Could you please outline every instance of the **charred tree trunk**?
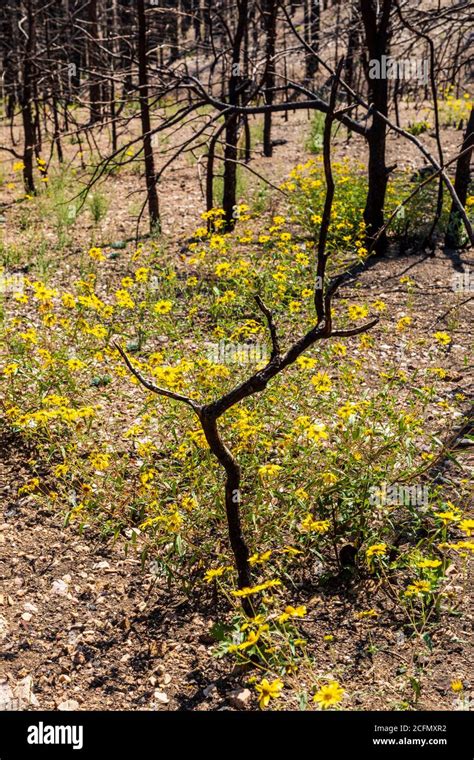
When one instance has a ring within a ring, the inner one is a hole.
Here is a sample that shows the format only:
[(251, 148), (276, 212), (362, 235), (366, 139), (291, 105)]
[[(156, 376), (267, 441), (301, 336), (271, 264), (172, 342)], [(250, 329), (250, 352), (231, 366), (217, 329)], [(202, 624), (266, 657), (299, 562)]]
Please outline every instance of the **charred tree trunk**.
[(225, 220), (227, 229), (231, 229), (234, 225), (235, 221), (235, 217), (234, 213), (237, 200), (237, 161), (238, 151), (237, 147), (239, 132), (239, 118), (235, 113), (227, 118), (225, 133), (224, 166), (223, 189), (223, 199), (222, 204), (225, 214)]
[(355, 63), (356, 64), (355, 58), (358, 46), (359, 34), (356, 20), (353, 16), (351, 19), (351, 26), (349, 30), (347, 50), (345, 62), (345, 81), (352, 89), (354, 86)]
[(245, 118), (244, 123), (244, 134), (245, 138), (244, 149), (244, 161), (246, 164), (250, 163), (251, 157), (252, 144), (251, 137), (251, 132), (249, 120), (248, 118)]
[(99, 29), (97, 0), (89, 0), (88, 7), (88, 12), (90, 28), (89, 51), (89, 70), (90, 84), (89, 88), (90, 104), (90, 123), (93, 124), (101, 120), (101, 87), (99, 75), (99, 58), (98, 47)]
[(115, 79), (116, 63), (116, 57), (119, 51), (117, 43), (118, 31), (119, 28), (118, 19), (117, 0), (113, 0), (112, 5), (112, 28), (111, 32), (112, 40), (111, 46), (113, 55), (111, 58), (110, 69), (110, 110), (111, 126), (112, 150), (114, 153), (117, 149), (118, 142), (117, 137), (117, 132), (116, 93)]
[[(224, 162), (223, 199), (222, 205), (225, 213), (225, 220), (227, 229), (231, 229), (235, 223), (235, 209), (237, 198), (237, 166), (240, 117), (236, 114), (231, 114), (226, 118)], [(233, 43), (232, 58), (232, 67), (229, 82), (228, 100), (230, 105), (237, 105), (239, 100), (239, 85), (242, 81), (240, 65), (240, 61), (242, 46), (248, 21), (248, 0), (238, 0), (238, 19)]]
[[(470, 181), (471, 174), (470, 169), (470, 163), (474, 147), (474, 107), (471, 107), (470, 117), (467, 126), (461, 150), (463, 154), (457, 159), (454, 187), (460, 201), (464, 208), (466, 203)], [(447, 231), (445, 238), (445, 244), (447, 247), (454, 248), (459, 246), (462, 236), (463, 222), (454, 203), (451, 207)]]
[[(385, 232), (378, 235), (384, 224), (384, 208), (388, 177), (386, 162), (386, 122), (373, 113), (371, 126), (366, 134), (369, 152), (368, 173), (368, 191), (364, 213), (369, 246), (374, 245), (375, 251), (381, 255), (386, 249), (387, 241)], [(375, 0), (360, 0), (360, 5), (365, 34), (365, 39), (369, 60), (367, 71), (367, 79), (370, 101), (374, 108), (384, 116), (388, 114), (388, 83), (386, 73), (383, 69), (382, 56), (388, 55), (391, 34), (389, 25), (392, 0), (384, 0), (380, 10), (380, 22), (377, 17), (377, 4)]]
[[(239, 589), (251, 586), (251, 577), (249, 559), (249, 550), (243, 534), (241, 521), (240, 506), (241, 499), (240, 490), (241, 472), (239, 464), (221, 439), (215, 417), (202, 414), (200, 419), (205, 436), (211, 450), (226, 472), (225, 497), (225, 506), (229, 537), (238, 575), (238, 585)], [(250, 615), (252, 611), (250, 602), (244, 598), (243, 603), (245, 611)]]
[(155, 172), (151, 132), (151, 124), (149, 104), (148, 78), (147, 67), (147, 37), (145, 7), (144, 0), (136, 0), (137, 6), (138, 30), (138, 57), (139, 79), (139, 93), (142, 134), (144, 153), (145, 169), (150, 225), (152, 232), (159, 224), (159, 208), (155, 177)]
[[(212, 137), (209, 143), (208, 155), (207, 155), (206, 178), (206, 210), (209, 211), (214, 207), (214, 175), (215, 153), (217, 143), (226, 126), (224, 122), (217, 130)], [(211, 223), (209, 219), (208, 224), (208, 229), (211, 230)]]
[(35, 144), (35, 126), (32, 111), (32, 70), (35, 42), (35, 27), (34, 14), (32, 4), (32, 0), (28, 0), (26, 7), (27, 21), (27, 38), (24, 50), (23, 71), (23, 85), (21, 91), (21, 109), (24, 139), (23, 162), (23, 176), (26, 193), (35, 193), (35, 188), (33, 172), (33, 160)]
[[(63, 163), (63, 154), (60, 136), (60, 124), (58, 103), (60, 102), (61, 94), (61, 79), (59, 67), (52, 76), (51, 99), (51, 105), (53, 120), (53, 144), (56, 148), (59, 163)], [(49, 19), (47, 19), (44, 28), (48, 58), (53, 59), (50, 42), (50, 26)]]
[[(264, 92), (266, 105), (273, 105), (275, 95), (274, 91), (276, 78), (275, 65), (276, 26), (277, 12), (277, 4), (276, 0), (265, 0), (263, 7), (264, 21), (266, 40), (266, 57), (265, 88)], [(271, 134), (272, 128), (272, 113), (270, 110), (265, 112), (264, 117), (263, 142), (263, 152), (265, 157), (272, 157), (273, 151)]]
[(15, 108), (17, 104), (17, 86), (16, 67), (13, 55), (13, 51), (18, 48), (18, 44), (16, 36), (17, 23), (16, 22), (16, 13), (2, 15), (0, 26), (0, 34), (3, 39), (11, 41), (9, 46), (5, 45), (3, 50), (2, 59), (3, 82), (2, 83), (2, 96), (6, 98), (6, 114), (8, 120), (14, 118)]
[[(320, 0), (309, 0), (308, 19), (308, 42), (315, 53), (318, 53), (319, 46), (320, 26)], [(318, 61), (315, 55), (311, 54), (308, 50), (306, 57), (306, 79), (311, 80), (313, 79), (318, 69)]]
[[(41, 120), (40, 99), (38, 91), (38, 85), (35, 77), (32, 78), (32, 100), (34, 107), (34, 122), (35, 140), (34, 138), (35, 146), (35, 156), (41, 157), (42, 143)], [(43, 120), (45, 133), (47, 134), (47, 119), (46, 108), (43, 108)]]
[(52, 107), (53, 113), (54, 131), (53, 140), (56, 147), (57, 155), (59, 163), (63, 163), (63, 153), (61, 141), (60, 136), (60, 126), (58, 108), (58, 103), (55, 93), (52, 96)]

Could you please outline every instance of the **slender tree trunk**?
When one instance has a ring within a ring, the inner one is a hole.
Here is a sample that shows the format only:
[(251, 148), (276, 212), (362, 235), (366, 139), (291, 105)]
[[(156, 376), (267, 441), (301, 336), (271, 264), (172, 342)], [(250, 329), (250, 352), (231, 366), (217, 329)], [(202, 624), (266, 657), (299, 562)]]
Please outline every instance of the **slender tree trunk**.
[[(237, 114), (230, 114), (226, 120), (224, 160), (223, 207), (225, 214), (226, 229), (231, 229), (235, 223), (235, 209), (237, 198), (237, 174), (238, 142), (240, 118)], [(248, 21), (248, 0), (238, 0), (238, 19), (234, 38), (232, 56), (232, 67), (229, 82), (229, 90), (228, 97), (230, 105), (238, 105), (239, 95), (238, 87), (241, 82), (240, 68), (241, 64), (240, 60), (246, 25)]]
[(349, 30), (347, 50), (345, 64), (345, 81), (352, 89), (354, 85), (355, 57), (358, 45), (359, 36), (358, 29), (354, 15), (351, 16), (351, 25)]
[[(276, 0), (265, 0), (263, 7), (264, 21), (266, 37), (266, 60), (265, 83), (265, 104), (272, 105), (274, 101), (275, 73), (275, 63), (274, 58), (275, 54), (276, 36), (277, 5)], [(263, 144), (263, 152), (265, 157), (271, 157), (273, 153), (273, 148), (271, 135), (272, 125), (272, 113), (269, 109), (264, 115)]]
[[(307, 44), (310, 44), (310, 4), (311, 0), (303, 0), (303, 29), (304, 39)], [(307, 79), (308, 57), (308, 53), (306, 50), (305, 57), (305, 75)]]
[(225, 505), (230, 544), (234, 555), (238, 576), (238, 583), (239, 589), (251, 586), (251, 577), (249, 559), (249, 550), (242, 531), (240, 508), (241, 497), (240, 488), (241, 472), (239, 464), (221, 439), (215, 417), (201, 416), (201, 422), (206, 438), (211, 450), (226, 471), (225, 499)]
[(252, 142), (251, 139), (251, 132), (249, 119), (247, 116), (244, 121), (244, 134), (245, 138), (244, 149), (244, 161), (246, 164), (250, 163), (251, 157)]
[(2, 17), (2, 24), (0, 27), (0, 35), (11, 42), (8, 47), (5, 45), (2, 58), (2, 68), (3, 74), (2, 91), (2, 95), (5, 99), (5, 92), (9, 92), (6, 98), (6, 117), (11, 120), (14, 116), (17, 95), (16, 84), (16, 67), (13, 58), (13, 50), (18, 49), (18, 44), (16, 32), (17, 28), (17, 23), (16, 14), (12, 13), (6, 14)]
[(25, 189), (26, 193), (35, 193), (35, 186), (33, 172), (33, 160), (35, 144), (35, 127), (32, 112), (32, 67), (35, 43), (35, 29), (34, 14), (32, 6), (32, 0), (28, 0), (26, 7), (28, 36), (24, 50), (23, 73), (23, 86), (21, 92), (21, 108), (24, 139), (23, 162), (23, 174)]
[(223, 196), (222, 206), (225, 212), (225, 220), (227, 228), (230, 229), (235, 225), (235, 217), (234, 213), (237, 201), (237, 165), (238, 151), (237, 147), (239, 132), (239, 117), (235, 114), (228, 116), (226, 121), (225, 138), (224, 161)]
[(89, 70), (90, 84), (89, 88), (90, 104), (90, 123), (93, 124), (101, 120), (101, 88), (99, 76), (99, 55), (97, 46), (99, 37), (98, 10), (98, 0), (89, 0), (88, 7), (88, 11), (91, 37), (88, 42), (89, 50)]
[(398, 96), (399, 98), (399, 81), (398, 77), (394, 80), (393, 87), (393, 98), (395, 117), (396, 124), (399, 128), (400, 126), (399, 103)]
[(140, 103), (142, 134), (144, 153), (146, 184), (147, 188), (150, 225), (152, 232), (159, 224), (159, 208), (155, 177), (155, 172), (151, 132), (151, 121), (150, 117), (148, 83), (147, 64), (147, 50), (145, 4), (143, 0), (136, 0), (137, 6), (138, 28), (139, 99)]
[[(470, 167), (470, 163), (474, 147), (474, 107), (471, 107), (471, 111), (462, 146), (461, 151), (468, 151), (459, 157), (456, 165), (456, 169), (454, 187), (458, 197), (464, 208), (466, 203), (471, 174)], [(447, 231), (445, 238), (445, 243), (446, 247), (454, 248), (459, 246), (462, 235), (463, 223), (454, 202), (451, 207)]]
[[(318, 53), (320, 32), (320, 0), (308, 0), (309, 4), (308, 15), (308, 40), (309, 44), (316, 53)], [(308, 80), (312, 80), (317, 72), (318, 66), (317, 58), (308, 51), (306, 58), (306, 77)]]
[[(206, 210), (209, 211), (214, 207), (214, 194), (213, 190), (214, 182), (214, 174), (215, 152), (217, 142), (226, 126), (224, 122), (216, 131), (210, 140), (207, 158), (206, 175)], [(210, 219), (208, 225), (210, 230), (211, 225)]]
[[(377, 111), (384, 115), (388, 114), (388, 84), (386, 75), (381, 66), (382, 56), (388, 55), (390, 38), (389, 20), (393, 0), (384, 0), (380, 10), (380, 22), (377, 17), (375, 0), (360, 0), (361, 13), (364, 26), (366, 45), (370, 61), (379, 61), (379, 76), (370, 77), (371, 67), (370, 62), (367, 71), (367, 79), (370, 100)], [(386, 122), (374, 115), (367, 136), (369, 153), (368, 170), (368, 191), (364, 213), (369, 246), (373, 243), (384, 223), (384, 208), (388, 177), (386, 162)], [(381, 254), (386, 250), (387, 238), (385, 232), (380, 235), (375, 245), (376, 252)]]
[(193, 14), (193, 19), (194, 39), (195, 43), (201, 42), (202, 38), (202, 29), (201, 31), (202, 18), (201, 5), (200, 0), (193, 0), (193, 6), (192, 10)]
[(110, 103), (111, 125), (112, 147), (112, 151), (116, 152), (118, 143), (117, 138), (116, 107), (116, 89), (115, 82), (116, 60), (115, 56), (117, 55), (118, 51), (117, 39), (119, 26), (118, 23), (117, 0), (112, 0), (112, 51), (113, 55), (111, 59), (110, 70)]
[(58, 107), (58, 102), (56, 97), (53, 93), (52, 100), (52, 104), (54, 127), (54, 134), (53, 138), (57, 153), (59, 163), (63, 163), (63, 154), (61, 141), (60, 136), (60, 129)]

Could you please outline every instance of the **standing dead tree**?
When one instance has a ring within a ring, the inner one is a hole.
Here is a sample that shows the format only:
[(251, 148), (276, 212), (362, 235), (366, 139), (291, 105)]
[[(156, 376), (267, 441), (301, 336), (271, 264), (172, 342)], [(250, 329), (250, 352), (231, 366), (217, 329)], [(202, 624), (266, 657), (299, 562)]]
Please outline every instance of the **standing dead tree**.
[[(404, 87), (412, 98), (430, 97), (428, 84), (395, 80), (394, 91), (395, 125), (391, 117), (390, 81), (384, 76), (370, 78), (368, 64), (405, 51), (411, 56), (430, 51), (431, 100), (437, 100), (446, 54), (446, 28), (453, 26), (460, 41), (451, 77), (458, 87), (460, 69), (467, 66), (464, 27), (468, 12), (465, 0), (452, 8), (419, 8), (389, 0), (350, 0), (346, 5), (309, 0), (289, 6), (281, 0), (225, 0), (215, 4), (158, 2), (114, 0), (89, 0), (69, 3), (64, 7), (52, 1), (40, 7), (36, 0), (8, 0), (7, 12), (0, 9), (0, 20), (9, 37), (2, 43), (6, 107), (11, 119), (12, 147), (1, 147), (23, 161), (25, 186), (28, 192), (35, 190), (35, 155), (39, 157), (41, 138), (54, 144), (59, 161), (68, 139), (77, 143), (81, 158), (83, 140), (99, 158), (88, 186), (107, 175), (107, 169), (143, 161), (149, 222), (154, 229), (159, 221), (158, 183), (167, 169), (184, 153), (204, 150), (197, 160), (207, 159), (206, 198), (208, 208), (215, 203), (224, 207), (228, 228), (234, 224), (234, 211), (238, 200), (239, 170), (253, 172), (252, 157), (259, 152), (271, 157), (274, 147), (272, 132), (275, 114), (301, 110), (328, 112), (327, 94), (334, 74), (333, 60), (338, 49), (347, 49), (346, 70), (340, 80), (339, 99), (354, 106), (335, 118), (350, 131), (364, 138), (368, 149), (368, 190), (364, 212), (370, 248), (383, 252), (386, 245), (384, 221), (385, 193), (390, 171), (385, 158), (387, 134), (392, 130), (413, 142), (436, 172), (444, 165), (440, 138), (436, 160), (431, 157), (422, 140), (402, 128), (403, 114), (399, 107)], [(438, 177), (450, 193), (459, 218), (472, 240), (472, 227), (448, 175), (441, 170)], [(263, 117), (263, 146), (249, 144), (253, 117)], [(163, 139), (158, 148), (154, 135), (180, 130), (187, 136), (176, 148)], [(217, 166), (222, 166), (222, 198), (215, 195)], [(24, 136), (24, 151), (15, 142), (20, 117)], [(131, 126), (140, 119), (140, 137), (130, 139)], [(440, 216), (441, 189), (430, 236)], [(239, 140), (245, 129), (245, 159)], [(108, 131), (112, 147), (109, 151), (103, 138)], [(437, 107), (433, 102), (438, 138), (439, 134)]]
[[(470, 167), (472, 154), (474, 149), (474, 108), (471, 107), (470, 117), (467, 126), (461, 150), (461, 154), (458, 159), (456, 166), (454, 188), (461, 204), (465, 207), (471, 175)], [(457, 206), (453, 201), (451, 207), (445, 240), (445, 245), (451, 248), (459, 246), (462, 235), (462, 219)]]
[(88, 18), (89, 28), (88, 45), (87, 49), (90, 78), (89, 90), (90, 94), (90, 123), (94, 124), (101, 120), (102, 114), (102, 91), (100, 74), (101, 60), (99, 45), (99, 13), (98, 0), (89, 0), (88, 5)]
[[(227, 228), (231, 228), (235, 222), (236, 191), (237, 181), (237, 162), (238, 153), (237, 149), (239, 134), (240, 118), (237, 113), (231, 112), (225, 118), (225, 137), (223, 191), (223, 206)], [(238, 14), (236, 28), (233, 37), (231, 67), (228, 83), (228, 101), (231, 106), (237, 105), (240, 100), (242, 79), (241, 74), (241, 57), (248, 19), (248, 0), (238, 0), (237, 4)]]
[[(274, 91), (276, 78), (275, 65), (276, 40), (277, 26), (277, 0), (265, 0), (263, 7), (263, 11), (266, 39), (266, 62), (264, 80), (265, 78), (265, 100), (266, 104), (271, 105), (274, 101)], [(266, 157), (271, 157), (273, 153), (273, 148), (271, 132), (272, 128), (272, 113), (269, 109), (264, 115), (263, 140), (263, 152)]]
[[(364, 213), (364, 217), (369, 241), (373, 241), (384, 224), (384, 206), (389, 173), (386, 163), (386, 139), (387, 125), (382, 117), (388, 116), (388, 82), (386, 76), (371, 77), (371, 68), (367, 61), (366, 74), (370, 101), (374, 110), (371, 127), (367, 130), (366, 137), (369, 151), (368, 168), (368, 191)], [(378, 14), (378, 4), (370, 0), (360, 0), (360, 10), (364, 27), (367, 51), (370, 61), (381, 61), (383, 57), (388, 55), (391, 36), (390, 19), (392, 0), (384, 0)], [(375, 246), (377, 252), (383, 253), (387, 245), (386, 235), (382, 233), (377, 239)]]
[(138, 36), (139, 95), (145, 168), (150, 226), (152, 230), (159, 224), (159, 210), (158, 197), (155, 179), (155, 171), (152, 140), (150, 111), (148, 81), (147, 40), (147, 30), (144, 0), (136, 0), (137, 4)]
[(20, 94), (20, 101), (23, 129), (24, 142), (23, 157), (23, 174), (26, 193), (35, 193), (35, 186), (33, 172), (33, 160), (36, 137), (32, 110), (33, 106), (33, 72), (36, 37), (35, 12), (33, 5), (33, 0), (27, 0), (24, 9), (24, 14), (18, 24), (22, 34), (26, 38), (23, 42), (24, 47), (23, 62), (23, 79)]
[[(189, 406), (197, 416), (211, 451), (225, 471), (225, 506), (229, 539), (238, 576), (238, 587), (242, 589), (251, 586), (251, 576), (249, 560), (249, 548), (243, 533), (241, 510), (241, 469), (239, 463), (224, 441), (218, 421), (227, 411), (240, 402), (258, 393), (262, 393), (272, 379), (296, 361), (301, 354), (320, 340), (327, 340), (333, 337), (349, 337), (368, 331), (378, 322), (376, 318), (357, 328), (346, 330), (335, 329), (333, 325), (332, 302), (337, 290), (351, 275), (343, 274), (326, 282), (326, 243), (331, 217), (334, 184), (332, 176), (330, 151), (331, 143), (331, 128), (336, 115), (336, 96), (342, 64), (341, 60), (333, 83), (324, 132), (324, 166), (328, 191), (319, 238), (317, 268), (320, 279), (316, 280), (315, 296), (317, 324), (283, 351), (272, 311), (268, 308), (259, 295), (256, 296), (256, 302), (267, 323), (272, 345), (270, 357), (266, 365), (218, 399), (202, 405), (191, 398), (159, 387), (144, 378), (120, 345), (115, 344), (130, 371), (147, 390), (183, 403)], [(252, 609), (250, 603), (245, 599), (246, 611), (251, 615)]]
[[(373, 158), (383, 150), (383, 159), (379, 165), (374, 161), (371, 166), (369, 157), (368, 178), (368, 192), (364, 217), (369, 227), (369, 248), (382, 251), (386, 248), (386, 226), (383, 221), (384, 217), (384, 207), (375, 191), (378, 186), (385, 196), (389, 171), (386, 166), (385, 155), (386, 132), (387, 128), (400, 135), (414, 144), (426, 160), (439, 175), (447, 189), (472, 245), (474, 245), (474, 231), (469, 218), (444, 167), (416, 136), (392, 121), (387, 114), (387, 108), (378, 111), (374, 102), (365, 98), (341, 78), (341, 86), (356, 104), (364, 108), (367, 114), (365, 119), (372, 118), (372, 126), (363, 126), (362, 122), (350, 118), (343, 113), (338, 119), (353, 131), (373, 141)], [(327, 104), (307, 87), (303, 87), (296, 82), (290, 81), (287, 86), (308, 97), (307, 106), (327, 113)], [(379, 6), (372, 0), (359, 0), (367, 5), (369, 33), (376, 38), (378, 29), (377, 20)], [(305, 48), (310, 47), (298, 31), (284, 7), (281, 8), (294, 35)], [(322, 67), (330, 76), (334, 75), (332, 67), (314, 51)], [(371, 132), (375, 119), (386, 126), (383, 132)], [(379, 44), (388, 49), (386, 39), (373, 42), (375, 51)], [(387, 92), (380, 87), (379, 99), (382, 103)], [(375, 140), (374, 134), (382, 135), (383, 139)], [(374, 205), (369, 204), (369, 197), (373, 197)], [(372, 60), (381, 62), (382, 52), (379, 57)], [(391, 7), (392, 0), (386, 0)], [(371, 28), (371, 24), (375, 24), (375, 30)], [(381, 171), (380, 166), (384, 166), (384, 172)], [(298, 107), (301, 103), (297, 103), (294, 107)]]

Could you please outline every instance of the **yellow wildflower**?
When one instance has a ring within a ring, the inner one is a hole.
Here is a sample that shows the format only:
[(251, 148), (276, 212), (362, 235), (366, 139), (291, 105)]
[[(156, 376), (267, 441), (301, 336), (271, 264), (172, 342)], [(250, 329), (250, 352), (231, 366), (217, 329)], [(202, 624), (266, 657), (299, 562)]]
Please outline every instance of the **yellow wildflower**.
[(438, 343), (443, 346), (446, 346), (450, 344), (452, 340), (451, 337), (445, 332), (439, 331), (435, 333), (434, 332), (433, 336)]
[(160, 314), (166, 314), (170, 312), (173, 304), (170, 300), (160, 300), (155, 303), (154, 308), (155, 313)]
[(270, 683), (267, 678), (263, 678), (259, 684), (256, 684), (255, 688), (259, 696), (259, 700), (258, 703), (261, 710), (268, 706), (270, 699), (279, 697), (284, 685), (282, 681), (278, 678)]
[(93, 247), (89, 250), (88, 254), (91, 259), (101, 262), (105, 260), (105, 256), (101, 248), (97, 247)]
[(317, 703), (323, 709), (327, 709), (341, 702), (344, 696), (344, 690), (337, 681), (331, 681), (326, 685), (322, 686), (316, 693), (313, 698), (313, 701)]

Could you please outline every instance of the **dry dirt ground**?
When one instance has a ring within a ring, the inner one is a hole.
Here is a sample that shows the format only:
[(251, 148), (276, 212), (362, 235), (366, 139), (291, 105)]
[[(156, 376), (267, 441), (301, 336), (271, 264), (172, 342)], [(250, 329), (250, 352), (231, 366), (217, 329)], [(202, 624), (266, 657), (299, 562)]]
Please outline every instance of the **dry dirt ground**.
[[(249, 674), (214, 657), (210, 629), (219, 613), (207, 597), (184, 598), (178, 591), (162, 588), (150, 574), (141, 571), (138, 558), (126, 554), (120, 541), (113, 546), (91, 532), (84, 535), (64, 526), (61, 512), (42, 511), (27, 497), (18, 497), (17, 489), (28, 476), (28, 460), (36, 454), (4, 429), (0, 451), (0, 578), (0, 707), (29, 709), (236, 710), (233, 692), (244, 687)], [(302, 688), (311, 686), (317, 676), (334, 673), (349, 691), (346, 709), (466, 709), (474, 697), (474, 675), (472, 671), (472, 618), (467, 587), (458, 567), (452, 566), (450, 582), (460, 601), (454, 613), (444, 616), (430, 633), (432, 647), (406, 636), (396, 607), (384, 588), (353, 580), (334, 589), (320, 584), (317, 575), (301, 591), (301, 600), (310, 611), (303, 630), (315, 662), (314, 671), (298, 675)], [(413, 295), (419, 335), (445, 329), (453, 314), (452, 274), (463, 266), (473, 267), (473, 252), (464, 252), (455, 260), (438, 250), (435, 257), (415, 256), (383, 259), (362, 275), (360, 295), (383, 298), (393, 313), (403, 313), (407, 293), (398, 280), (407, 270), (416, 284)], [(197, 213), (203, 206), (194, 168), (183, 163), (170, 173), (162, 201), (165, 233), (173, 231), (172, 247), (197, 224)], [(291, 168), (308, 157), (302, 147), (308, 124), (302, 113), (291, 116), (291, 126), (277, 119), (274, 137), (289, 141), (276, 149), (273, 161), (257, 158), (253, 166), (278, 184)], [(446, 381), (449, 393), (469, 393), (472, 363), (464, 359), (473, 332), (472, 300), (456, 309), (456, 323), (449, 326), (454, 339), (448, 361), (450, 372)], [(119, 200), (143, 181), (135, 175), (110, 179), (106, 189), (112, 206), (101, 231), (104, 237), (115, 239), (134, 233), (134, 224)], [(440, 475), (455, 499), (458, 480), (472, 478), (474, 459), (471, 448), (459, 450), (456, 462), (440, 463)], [(399, 140), (392, 141), (388, 150), (406, 165), (422, 165), (412, 145), (401, 153)], [(381, 612), (376, 624), (355, 620), (355, 610), (374, 606)], [(383, 351), (395, 354), (399, 349), (397, 335), (385, 336)], [(339, 141), (338, 154), (354, 155), (354, 142)], [(462, 679), (465, 689), (460, 697), (449, 688), (452, 679)], [(283, 694), (277, 708), (298, 708), (297, 702)], [(10, 219), (6, 237), (14, 236), (15, 207), (6, 212)], [(459, 143), (459, 133), (449, 129), (447, 140), (453, 147)], [(421, 686), (418, 700), (410, 678)], [(76, 246), (88, 231), (82, 224)], [(252, 695), (245, 709), (257, 709)], [(410, 371), (410, 357), (401, 357), (407, 367)]]
[[(136, 217), (143, 203), (145, 183), (141, 170), (131, 170), (130, 164), (127, 168), (109, 176), (93, 188), (105, 195), (108, 209), (98, 228), (94, 226), (89, 212), (84, 212), (71, 230), (71, 255), (89, 245), (104, 245), (137, 235)], [(312, 116), (311, 112), (295, 111), (286, 118), (284, 114), (274, 114), (272, 137), (274, 141), (284, 143), (275, 146), (273, 158), (263, 158), (259, 117), (249, 117), (252, 136), (252, 159), (249, 170), (243, 164), (239, 170), (243, 180), (240, 202), (248, 202), (262, 182), (256, 173), (278, 187), (297, 163), (306, 161), (310, 156), (306, 147)], [(199, 225), (199, 215), (205, 208), (204, 164), (198, 158), (198, 154), (206, 153), (205, 147), (193, 156), (189, 153), (179, 156), (166, 171), (158, 187), (162, 231), (171, 241), (189, 234)], [(18, 242), (18, 219), (22, 204), (11, 205), (21, 194), (21, 173), (17, 174), (13, 185), (9, 188), (11, 158), (3, 158), (0, 167), (8, 180), (1, 189), (0, 205), (7, 204), (0, 221), (4, 243)], [(427, 162), (414, 144), (393, 132), (389, 132), (387, 143), (387, 164), (400, 170), (416, 170), (426, 166)], [(367, 162), (367, 152), (364, 137), (352, 134), (349, 140), (345, 128), (340, 128), (336, 135), (336, 156), (350, 161)], [(463, 138), (463, 130), (445, 126), (442, 139), (446, 162), (457, 154)], [(400, 119), (403, 126), (425, 119), (433, 121), (429, 107), (400, 104)], [(198, 126), (189, 124), (166, 141), (162, 140), (156, 148), (167, 161), (176, 143), (184, 143)], [(57, 238), (53, 213), (49, 212), (36, 225), (37, 239), (55, 245)], [(66, 158), (78, 164), (78, 146), (66, 137), (62, 143)], [(419, 138), (432, 155), (438, 156), (434, 132), (429, 130)], [(103, 156), (108, 156), (108, 130), (105, 125), (97, 137), (97, 143)], [(85, 183), (79, 172), (76, 183), (70, 188), (70, 198), (84, 190)], [(285, 199), (277, 191), (269, 192), (268, 199), (270, 210)], [(139, 135), (136, 123), (132, 122), (120, 145)], [(0, 126), (0, 144), (9, 145), (10, 131)], [(140, 224), (140, 233), (148, 232), (146, 214)], [(21, 143), (20, 129), (14, 129), (15, 139)], [(86, 173), (92, 166), (85, 154)], [(218, 189), (216, 185), (214, 201), (218, 205)], [(71, 203), (77, 208), (80, 202), (76, 199)], [(221, 171), (217, 160), (215, 172)], [(361, 119), (362, 115), (355, 113), (353, 117)]]
[[(209, 630), (218, 613), (206, 599), (185, 599), (154, 584), (154, 577), (141, 572), (138, 558), (124, 555), (123, 546), (104, 544), (99, 535), (79, 535), (71, 528), (64, 529), (61, 513), (40, 511), (27, 497), (17, 497), (18, 484), (28, 477), (27, 461), (35, 452), (25, 450), (19, 442), (5, 433), (0, 462), (0, 484), (3, 514), (0, 530), (3, 582), (0, 597), (0, 636), (2, 640), (0, 697), (21, 698), (27, 686), (33, 688), (32, 707), (51, 709), (75, 699), (81, 709), (232, 709), (232, 692), (245, 684), (246, 673), (230, 671), (227, 663), (212, 656), (213, 642)], [(319, 587), (318, 581), (301, 591), (301, 599), (311, 611), (303, 629), (316, 663), (316, 674), (335, 672), (350, 689), (350, 709), (393, 709), (407, 701), (418, 709), (454, 709), (456, 696), (449, 687), (452, 678), (460, 678), (466, 687), (462, 698), (467, 701), (474, 684), (470, 651), (473, 640), (468, 592), (458, 568), (452, 568), (451, 584), (463, 600), (455, 615), (447, 616), (432, 631), (432, 652), (420, 642), (405, 638), (396, 608), (383, 589), (355, 583), (335, 590)], [(362, 277), (369, 290), (389, 296), (394, 310), (402, 293), (389, 293), (389, 279), (412, 265), (411, 274), (418, 284), (423, 308), (419, 330), (428, 329), (452, 304), (452, 296), (444, 285), (452, 273), (451, 263), (441, 254), (434, 259), (384, 260)], [(441, 472), (447, 484), (472, 476), (474, 457), (464, 449), (457, 456), (462, 468), (448, 462)], [(469, 391), (469, 375), (454, 363), (448, 382), (453, 393)], [(365, 605), (382, 611), (376, 625), (354, 621), (354, 612)], [(472, 314), (465, 305), (453, 349), (472, 331)], [(421, 695), (416, 706), (406, 681), (411, 674), (421, 685)], [(335, 637), (330, 644), (323, 640), (328, 633)]]

